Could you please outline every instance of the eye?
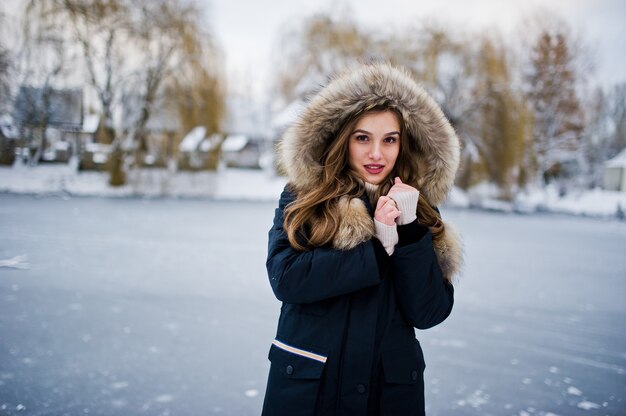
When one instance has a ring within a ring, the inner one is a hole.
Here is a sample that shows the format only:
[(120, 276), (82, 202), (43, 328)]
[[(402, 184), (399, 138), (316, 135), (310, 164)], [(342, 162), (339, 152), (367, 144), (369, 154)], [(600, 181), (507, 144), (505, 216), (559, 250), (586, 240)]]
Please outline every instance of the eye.
[(359, 142), (364, 142), (368, 140), (369, 139), (367, 135), (360, 134), (355, 136), (355, 140)]
[(385, 138), (384, 137), (384, 142), (392, 144), (397, 142), (398, 140), (399, 139), (395, 136), (389, 136)]

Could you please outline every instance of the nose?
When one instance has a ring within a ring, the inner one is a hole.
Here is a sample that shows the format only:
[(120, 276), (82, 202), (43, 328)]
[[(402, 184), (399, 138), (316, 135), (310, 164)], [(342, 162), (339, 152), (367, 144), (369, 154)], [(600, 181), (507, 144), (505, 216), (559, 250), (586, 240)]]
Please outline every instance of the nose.
[(371, 145), (368, 157), (373, 160), (378, 160), (381, 158), (380, 145), (380, 144), (375, 142)]

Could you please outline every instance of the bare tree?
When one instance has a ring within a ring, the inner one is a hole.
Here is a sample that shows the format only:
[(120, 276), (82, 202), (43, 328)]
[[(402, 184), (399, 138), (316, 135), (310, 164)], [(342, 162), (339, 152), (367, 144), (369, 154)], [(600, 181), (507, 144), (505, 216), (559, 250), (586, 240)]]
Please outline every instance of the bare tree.
[(122, 83), (126, 75), (126, 47), (131, 40), (129, 19), (131, 2), (124, 0), (52, 0), (57, 6), (57, 17), (68, 18), (72, 26), (73, 38), (81, 49), (88, 83), (96, 92), (101, 109), (101, 120), (98, 132), (100, 140), (112, 145), (110, 156), (110, 185), (121, 185), (125, 183), (124, 156), (121, 139), (115, 134), (114, 121), (114, 106), (121, 96)]
[(533, 166), (535, 181), (538, 185), (543, 185), (552, 178), (566, 178), (574, 174), (572, 164), (584, 164), (582, 150), (582, 135), (584, 128), (584, 115), (579, 96), (579, 92), (585, 79), (587, 69), (582, 62), (583, 49), (568, 27), (562, 22), (557, 21), (540, 29), (531, 46), (529, 68), (526, 72), (526, 94), (532, 108), (534, 124), (532, 154), (528, 164)]
[(8, 104), (10, 95), (10, 77), (9, 73), (11, 64), (11, 55), (8, 49), (4, 47), (4, 45), (0, 44), (0, 113), (2, 113), (6, 108)]
[(224, 78), (222, 64), (223, 60), (219, 51), (208, 36), (202, 36), (195, 49), (187, 51), (187, 55), (165, 81), (166, 88), (165, 99), (172, 99), (176, 101), (179, 108), (181, 127), (182, 131), (186, 132), (197, 126), (204, 126), (209, 134), (221, 132), (221, 123), (225, 114), (224, 86), (222, 81)]
[(477, 56), (479, 64), (476, 75), (479, 87), (479, 94), (482, 98), (479, 116), (475, 120), (480, 132), (480, 139), (473, 141), (480, 156), (482, 168), (487, 174), (488, 180), (497, 185), (500, 190), (500, 197), (505, 200), (512, 200), (515, 186), (524, 185), (527, 178), (523, 164), (523, 157), (531, 131), (530, 115), (525, 107), (524, 96), (512, 87), (511, 76), (511, 67), (507, 52), (507, 47), (494, 37), (486, 36), (482, 39), (480, 51)]
[(8, 110), (11, 99), (11, 71), (13, 64), (14, 57), (5, 43), (5, 39), (8, 23), (8, 19), (6, 15), (2, 10), (2, 7), (0, 7), (0, 33), (0, 115), (1, 115)]
[(17, 58), (17, 62), (20, 88), (17, 105), (23, 120), (17, 120), (21, 125), (22, 135), (28, 138), (31, 151), (30, 163), (33, 165), (38, 163), (47, 146), (47, 141), (48, 128), (52, 111), (51, 104), (51, 96), (55, 87), (64, 84), (71, 69), (68, 64), (72, 59), (71, 51), (68, 46), (67, 34), (60, 26), (52, 24), (45, 17), (53, 13), (53, 5), (45, 2), (32, 1), (25, 4), (21, 18), (22, 22), (22, 43)]
[[(173, 75), (175, 69), (196, 53), (205, 52), (197, 46), (209, 35), (200, 30), (200, 11), (193, 3), (179, 0), (30, 0), (30, 4), (48, 8), (47, 12), (39, 15), (38, 21), (48, 23), (48, 27), (69, 26), (71, 30), (71, 38), (81, 51), (85, 79), (97, 95), (102, 116), (99, 133), (100, 140), (111, 144), (110, 165), (110, 185), (123, 185), (126, 180), (125, 172), (134, 159), (128, 156), (143, 148), (147, 124), (164, 86), (164, 80)], [(125, 118), (130, 121), (125, 134), (116, 134), (114, 119), (115, 109), (121, 107), (121, 99), (132, 97), (132, 107), (124, 106)]]
[(586, 185), (593, 187), (602, 185), (604, 169), (604, 163), (615, 156), (626, 148), (626, 84), (622, 83), (615, 86), (605, 93), (600, 87), (586, 101), (585, 106), (587, 110), (586, 115), (584, 136), (584, 152), (588, 169), (586, 173), (587, 181)]
[(611, 130), (607, 147), (607, 160), (615, 156), (626, 148), (626, 83), (621, 83), (613, 87), (609, 93), (607, 99), (606, 113), (609, 119), (609, 125)]
[(368, 60), (376, 55), (375, 46), (369, 36), (359, 29), (358, 25), (346, 14), (334, 17), (329, 14), (317, 14), (297, 23), (295, 28), (285, 31), (280, 41), (280, 57), (277, 61), (277, 90), (285, 105), (295, 100), (304, 98), (325, 82), (328, 76), (345, 69), (355, 62)]
[(127, 91), (137, 95), (137, 107), (133, 113), (128, 139), (135, 150), (135, 159), (139, 161), (147, 149), (146, 136), (146, 126), (156, 104), (164, 102), (164, 86), (168, 80), (176, 78), (181, 68), (188, 64), (193, 66), (193, 62), (200, 62), (197, 54), (210, 52), (202, 42), (208, 35), (201, 30), (200, 11), (193, 3), (186, 4), (176, 0), (144, 0), (135, 3), (137, 11), (132, 27), (132, 33), (134, 41), (135, 55), (140, 64), (135, 66), (132, 76), (126, 86)]

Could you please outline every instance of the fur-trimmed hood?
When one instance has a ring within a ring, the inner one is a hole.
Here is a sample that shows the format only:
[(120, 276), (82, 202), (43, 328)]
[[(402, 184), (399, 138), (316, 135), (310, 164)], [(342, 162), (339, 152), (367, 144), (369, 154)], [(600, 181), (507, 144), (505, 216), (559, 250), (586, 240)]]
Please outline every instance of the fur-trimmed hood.
[[(290, 184), (298, 191), (305, 191), (314, 187), (321, 181), (323, 170), (321, 163), (323, 153), (347, 121), (375, 107), (393, 107), (400, 112), (410, 140), (414, 141), (418, 150), (415, 155), (419, 169), (417, 187), (432, 205), (440, 205), (445, 199), (453, 184), (460, 157), (459, 141), (452, 127), (437, 104), (414, 80), (407, 71), (384, 63), (374, 63), (353, 68), (332, 79), (327, 86), (314, 96), (295, 122), (285, 132), (279, 147), (279, 162), (286, 172)], [(351, 248), (373, 236), (373, 222), (362, 202), (353, 200), (341, 203), (342, 223), (335, 239), (335, 247), (342, 249)], [(461, 263), (461, 246), (457, 233), (447, 226), (445, 236), (434, 243), (442, 268), (448, 280), (457, 273)], [(364, 231), (363, 221), (369, 224)]]

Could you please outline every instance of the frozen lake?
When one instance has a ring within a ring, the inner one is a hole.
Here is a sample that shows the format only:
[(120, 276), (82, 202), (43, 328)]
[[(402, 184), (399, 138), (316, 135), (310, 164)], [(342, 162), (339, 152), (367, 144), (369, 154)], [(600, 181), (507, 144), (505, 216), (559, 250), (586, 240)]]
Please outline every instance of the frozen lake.
[[(269, 366), (267, 355), (281, 304), (273, 297), (265, 272), (266, 239), (275, 206), (271, 203), (128, 199), (36, 197), (1, 194), (0, 199), (0, 263), (13, 259), (13, 266), (0, 268), (0, 415), (259, 415)], [(444, 218), (456, 223), (464, 235), (466, 250), (465, 276), (456, 286), (456, 305), (450, 318), (439, 327), (417, 333), (426, 355), (426, 398), (428, 415), (626, 415), (626, 223), (550, 215), (521, 216), (443, 209)]]

